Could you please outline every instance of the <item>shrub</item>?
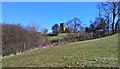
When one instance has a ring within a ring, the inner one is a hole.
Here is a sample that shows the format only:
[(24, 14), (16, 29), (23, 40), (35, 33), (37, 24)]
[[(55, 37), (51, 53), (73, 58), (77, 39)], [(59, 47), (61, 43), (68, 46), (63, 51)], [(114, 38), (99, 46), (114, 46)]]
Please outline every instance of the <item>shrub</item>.
[(45, 39), (42, 35), (42, 34), (36, 31), (35, 28), (35, 27), (24, 28), (20, 25), (8, 24), (2, 24), (2, 54), (3, 56), (12, 54), (16, 54), (18, 52), (24, 52), (24, 51), (32, 49), (36, 47), (45, 42), (44, 39)]

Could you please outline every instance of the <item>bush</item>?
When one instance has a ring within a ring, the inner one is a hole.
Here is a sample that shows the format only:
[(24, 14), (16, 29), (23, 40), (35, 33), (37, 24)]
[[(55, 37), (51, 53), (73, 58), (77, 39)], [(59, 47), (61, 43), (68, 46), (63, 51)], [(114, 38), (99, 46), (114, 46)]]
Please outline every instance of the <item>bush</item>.
[(32, 49), (38, 46), (44, 42), (44, 37), (40, 34), (42, 33), (38, 33), (35, 29), (35, 27), (24, 28), (20, 25), (8, 24), (2, 24), (2, 54), (3, 56), (12, 54), (16, 54), (18, 52), (24, 52), (24, 51)]
[(49, 33), (48, 36), (57, 36), (59, 34), (57, 33)]

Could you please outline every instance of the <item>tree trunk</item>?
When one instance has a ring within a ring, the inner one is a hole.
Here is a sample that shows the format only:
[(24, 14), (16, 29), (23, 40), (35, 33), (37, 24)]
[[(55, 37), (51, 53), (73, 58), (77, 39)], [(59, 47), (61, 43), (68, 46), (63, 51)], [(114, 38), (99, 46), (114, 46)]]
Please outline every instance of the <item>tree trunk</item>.
[(115, 19), (116, 15), (116, 4), (117, 3), (113, 2), (113, 12), (112, 10), (113, 15), (112, 26), (112, 33), (114, 34), (115, 33), (114, 26)]
[(118, 4), (118, 19), (115, 25), (115, 33), (117, 33), (119, 28), (118, 29), (118, 24), (120, 21), (120, 1)]
[(108, 21), (107, 19), (108, 27), (108, 36), (110, 34), (109, 31), (109, 23), (110, 19), (109, 21), (109, 16), (107, 17)]
[(74, 33), (76, 32), (76, 28), (77, 24), (76, 26), (76, 20), (74, 23)]
[(112, 25), (112, 34), (116, 33), (114, 31), (114, 24), (115, 18), (115, 14), (113, 12), (113, 16)]
[(119, 19), (115, 25), (115, 33), (119, 32), (118, 31), (118, 27)]

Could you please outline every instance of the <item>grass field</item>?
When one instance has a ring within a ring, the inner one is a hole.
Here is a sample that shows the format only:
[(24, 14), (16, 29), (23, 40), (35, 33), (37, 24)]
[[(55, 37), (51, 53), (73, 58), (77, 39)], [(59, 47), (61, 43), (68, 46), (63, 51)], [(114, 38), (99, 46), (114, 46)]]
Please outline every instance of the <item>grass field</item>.
[(56, 36), (49, 36), (47, 37), (49, 41), (50, 40), (61, 39), (63, 39), (68, 36), (67, 35), (66, 33), (61, 33)]
[(3, 67), (71, 67), (93, 66), (99, 67), (112, 66), (117, 66), (118, 60), (118, 34), (117, 34), (103, 38), (91, 40), (76, 42), (66, 44), (57, 46), (44, 49), (40, 49), (33, 51), (24, 53), (24, 54), (8, 57), (3, 58), (2, 63), (3, 61)]
[(73, 35), (76, 36), (80, 35), (80, 33), (60, 33), (56, 36), (47, 36), (48, 40), (57, 40), (55, 39), (61, 40), (65, 38), (69, 37)]

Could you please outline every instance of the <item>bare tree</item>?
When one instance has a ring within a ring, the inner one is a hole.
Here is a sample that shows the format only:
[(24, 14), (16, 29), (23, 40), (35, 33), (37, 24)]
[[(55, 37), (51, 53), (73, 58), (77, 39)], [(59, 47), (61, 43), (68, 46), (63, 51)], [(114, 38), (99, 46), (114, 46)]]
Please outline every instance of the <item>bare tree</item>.
[(117, 4), (118, 8), (118, 19), (115, 25), (115, 33), (117, 33), (117, 32), (119, 28), (118, 29), (118, 25), (120, 22), (120, 0)]
[(81, 22), (82, 23), (80, 19), (76, 17), (74, 18), (73, 19), (66, 22), (66, 24), (69, 28), (73, 29), (74, 33), (75, 32), (82, 28)]
[(41, 46), (44, 42), (45, 44), (45, 37), (44, 39), (45, 35), (44, 37), (40, 32), (36, 31), (36, 27), (34, 26), (29, 26), (28, 28), (24, 27), (19, 24), (18, 25), (12, 24), (2, 24), (2, 55), (4, 56), (12, 54), (16, 54), (18, 52), (25, 52), (23, 51), (33, 49), (37, 47), (41, 44)]
[[(108, 36), (110, 34), (109, 31), (110, 27), (110, 23), (111, 19), (110, 21), (111, 16), (110, 18), (111, 13), (110, 15), (111, 11), (110, 12), (108, 7), (107, 9), (107, 6), (102, 2), (103, 3), (98, 3), (97, 7), (99, 8), (97, 9), (101, 9), (99, 10), (103, 11), (98, 13), (101, 14), (102, 17), (103, 16), (104, 17), (106, 22), (107, 22), (107, 24)], [(98, 16), (100, 17), (101, 16), (100, 15)], [(102, 14), (103, 12), (104, 14)]]
[(115, 27), (114, 29), (115, 25), (115, 19), (118, 14), (118, 4), (117, 6), (118, 2), (103, 2), (98, 4), (100, 5), (97, 7), (101, 8), (104, 13), (102, 13), (103, 17), (105, 17), (107, 21), (108, 27), (108, 33), (109, 35), (109, 30), (110, 18), (111, 20), (110, 16), (112, 16), (112, 21), (111, 19), (112, 23), (112, 32), (114, 35), (115, 31)]
[(42, 33), (46, 35), (48, 33), (48, 29), (46, 28), (42, 28), (41, 30), (41, 34)]

